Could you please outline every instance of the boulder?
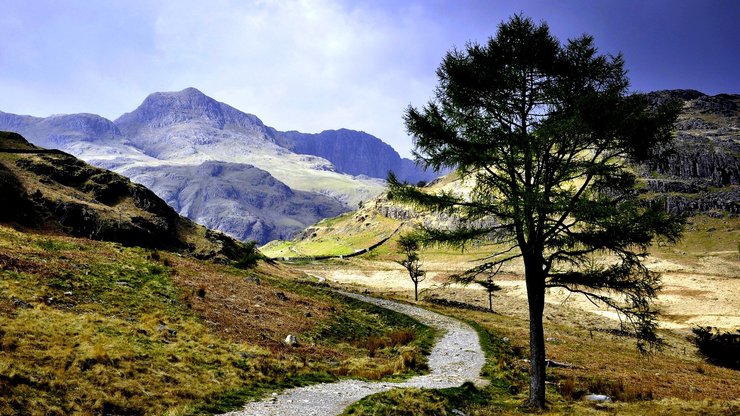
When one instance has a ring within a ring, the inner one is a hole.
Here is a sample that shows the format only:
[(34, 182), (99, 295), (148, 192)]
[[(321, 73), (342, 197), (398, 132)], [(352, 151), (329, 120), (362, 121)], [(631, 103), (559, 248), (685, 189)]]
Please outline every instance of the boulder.
[(295, 347), (299, 345), (299, 344), (295, 335), (290, 334), (288, 335), (287, 335), (284, 341), (285, 344), (290, 346)]

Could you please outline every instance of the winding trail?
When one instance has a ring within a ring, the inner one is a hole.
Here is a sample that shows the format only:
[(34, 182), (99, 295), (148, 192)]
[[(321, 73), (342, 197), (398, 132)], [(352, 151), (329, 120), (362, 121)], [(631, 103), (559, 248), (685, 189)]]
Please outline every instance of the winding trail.
[(340, 414), (346, 407), (366, 396), (396, 388), (416, 387), (421, 388), (441, 388), (456, 387), (467, 381), (477, 382), (481, 380), (479, 376), (485, 361), (485, 356), (480, 346), (478, 336), (474, 329), (462, 322), (446, 316), (414, 306), (352, 293), (340, 292), (344, 295), (410, 316), (422, 323), (445, 333), (436, 343), (428, 357), (430, 371), (427, 375), (413, 377), (403, 382), (369, 382), (354, 380), (345, 380), (334, 383), (326, 383), (286, 390), (282, 394), (265, 400), (248, 403), (243, 410), (226, 414), (233, 416), (276, 416), (280, 415), (327, 416)]

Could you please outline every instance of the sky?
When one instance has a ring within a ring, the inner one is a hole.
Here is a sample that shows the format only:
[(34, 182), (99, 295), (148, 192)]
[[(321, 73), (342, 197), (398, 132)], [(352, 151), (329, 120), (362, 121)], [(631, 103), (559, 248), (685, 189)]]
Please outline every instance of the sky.
[(549, 25), (551, 32), (562, 41), (585, 34), (593, 35), (601, 53), (623, 54), (634, 91), (643, 92), (662, 89), (691, 88), (710, 94), (740, 92), (740, 0), (414, 0), (0, 0), (0, 111), (38, 116), (74, 113), (96, 113), (112, 120), (136, 108), (149, 93), (195, 87), (212, 97), (245, 112), (257, 115), (264, 123), (279, 130), (296, 130), (309, 133), (341, 128), (365, 131), (392, 145), (403, 156), (408, 156), (413, 143), (403, 127), (402, 115), (407, 105), (422, 106), (432, 97), (437, 81), (435, 72), (446, 52), (464, 48), (468, 42), (484, 43), (495, 34), (498, 25), (518, 12)]

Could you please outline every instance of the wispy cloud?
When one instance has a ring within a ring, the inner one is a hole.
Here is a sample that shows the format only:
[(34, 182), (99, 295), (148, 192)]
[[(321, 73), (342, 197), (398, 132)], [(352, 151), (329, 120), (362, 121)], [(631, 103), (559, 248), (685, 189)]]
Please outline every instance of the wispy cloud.
[(0, 110), (41, 116), (53, 113), (90, 112), (113, 118), (135, 108), (148, 93), (194, 87), (241, 110), (254, 113), (276, 128), (312, 132), (341, 127), (363, 130), (376, 135), (406, 154), (411, 145), (402, 125), (402, 113), (407, 104), (423, 105), (433, 92), (436, 82), (435, 71), (445, 52), (470, 40), (485, 41), (501, 21), (522, 10), (537, 20), (546, 20), (560, 39), (590, 32), (607, 52), (623, 52), (637, 89), (693, 88), (737, 93), (738, 28), (735, 21), (740, 8), (737, 2), (717, 2), (706, 8), (702, 0), (593, 2), (577, 0), (554, 4), (547, 0), (462, 0), (454, 2), (439, 0), (158, 0), (98, 1), (76, 0), (5, 0), (0, 15)]

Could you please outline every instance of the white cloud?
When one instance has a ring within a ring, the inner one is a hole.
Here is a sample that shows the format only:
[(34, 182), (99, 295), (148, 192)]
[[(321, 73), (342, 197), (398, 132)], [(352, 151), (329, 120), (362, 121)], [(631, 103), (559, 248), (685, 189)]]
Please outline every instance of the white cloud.
[[(545, 19), (560, 39), (583, 33), (593, 33), (605, 52), (624, 51), (635, 86), (645, 90), (660, 88), (697, 88), (712, 92), (736, 92), (735, 66), (737, 29), (734, 3), (712, 8), (690, 7), (666, 9), (660, 5), (636, 0), (617, 2), (567, 2), (555, 5), (545, 0), (464, 0), (453, 2), (442, 0), (129, 0), (125, 1), (55, 0), (3, 0), (0, 22), (0, 111), (44, 116), (54, 113), (90, 112), (113, 118), (136, 107), (149, 92), (177, 90), (192, 86), (239, 109), (256, 114), (275, 128), (311, 132), (342, 127), (363, 130), (376, 135), (406, 154), (411, 143), (402, 126), (402, 112), (408, 104), (422, 106), (431, 95), (437, 82), (434, 72), (446, 51), (454, 46), (461, 47), (470, 39), (484, 41), (502, 20), (523, 10), (536, 20)], [(680, 64), (665, 66), (670, 59)]]
[(364, 130), (380, 137), (404, 153), (411, 145), (402, 125), (402, 110), (418, 97), (424, 100), (430, 95), (434, 84), (433, 67), (428, 69), (426, 78), (419, 80), (416, 71), (425, 57), (419, 42), (434, 41), (420, 16), (409, 18), (362, 6), (350, 6), (333, 1), (317, 1), (197, 2), (185, 5), (179, 1), (168, 4), (160, 13), (156, 25), (156, 48), (171, 75), (170, 88), (193, 86), (244, 111), (252, 112), (274, 127), (312, 132), (341, 127)]

